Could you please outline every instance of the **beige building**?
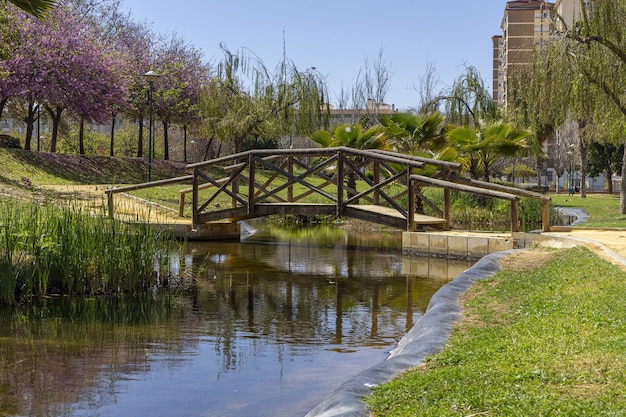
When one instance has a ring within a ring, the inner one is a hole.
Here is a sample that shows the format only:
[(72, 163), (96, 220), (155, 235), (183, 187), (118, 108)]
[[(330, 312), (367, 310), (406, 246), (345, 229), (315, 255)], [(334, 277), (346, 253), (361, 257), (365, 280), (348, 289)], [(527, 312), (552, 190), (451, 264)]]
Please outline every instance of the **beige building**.
[(343, 124), (354, 124), (358, 122), (361, 117), (369, 117), (374, 118), (380, 115), (390, 115), (397, 112), (395, 105), (391, 105), (386, 103), (378, 103), (372, 99), (368, 99), (364, 109), (351, 109), (341, 108), (337, 109), (330, 105), (330, 118), (331, 116), (330, 124), (332, 128)]
[(506, 94), (508, 81), (515, 71), (527, 65), (531, 60), (534, 47), (547, 40), (553, 28), (553, 15), (555, 8), (555, 3), (548, 2), (541, 0), (519, 0), (507, 2), (501, 24), (502, 34), (493, 37), (493, 99), (499, 107), (506, 106)]
[(564, 30), (567, 26), (567, 28), (571, 28), (574, 22), (580, 19), (581, 15), (581, 0), (556, 0), (555, 7), (556, 12), (559, 17), (556, 21), (556, 25), (557, 30)]

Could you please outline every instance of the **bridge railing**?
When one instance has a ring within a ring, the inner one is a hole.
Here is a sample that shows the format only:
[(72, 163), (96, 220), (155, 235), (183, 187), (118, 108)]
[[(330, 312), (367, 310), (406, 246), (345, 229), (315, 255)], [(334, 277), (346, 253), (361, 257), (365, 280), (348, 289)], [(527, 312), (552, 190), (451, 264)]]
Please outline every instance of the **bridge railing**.
[[(226, 219), (235, 220), (274, 214), (287, 214), (351, 216), (403, 228), (408, 231), (416, 230), (416, 214), (423, 213), (426, 206), (440, 219), (439, 223), (448, 229), (451, 221), (450, 191), (458, 191), (508, 200), (511, 205), (511, 231), (518, 231), (519, 225), (518, 205), (519, 196), (542, 200), (542, 229), (547, 232), (550, 228), (549, 204), (550, 198), (542, 194), (511, 187), (459, 177), (460, 164), (376, 150), (360, 150), (343, 147), (331, 148), (254, 150), (188, 165), (187, 169), (191, 175), (148, 183), (131, 185), (107, 190), (109, 213), (113, 217), (113, 196), (117, 193), (176, 183), (192, 183), (191, 187), (179, 191), (179, 217), (185, 216), (187, 194), (192, 194), (191, 214), (193, 226), (210, 221)], [(442, 208), (432, 202), (422, 191), (424, 186), (443, 188)], [(394, 214), (374, 210), (366, 215), (354, 208), (361, 206), (389, 208)]]
[[(195, 225), (220, 218), (240, 219), (265, 215), (273, 210), (280, 213), (287, 212), (295, 214), (330, 214), (343, 217), (347, 207), (362, 204), (391, 207), (403, 218), (408, 231), (414, 228), (415, 201), (416, 196), (411, 185), (410, 175), (428, 165), (432, 165), (439, 176), (444, 177), (450, 172), (460, 170), (458, 164), (380, 151), (360, 150), (344, 147), (331, 148), (254, 150), (199, 163), (189, 165), (188, 170), (194, 178), (192, 187), (183, 191), (192, 194), (192, 221)], [(225, 198), (231, 200), (228, 208), (224, 207)], [(268, 208), (269, 203), (274, 205), (272, 209)]]

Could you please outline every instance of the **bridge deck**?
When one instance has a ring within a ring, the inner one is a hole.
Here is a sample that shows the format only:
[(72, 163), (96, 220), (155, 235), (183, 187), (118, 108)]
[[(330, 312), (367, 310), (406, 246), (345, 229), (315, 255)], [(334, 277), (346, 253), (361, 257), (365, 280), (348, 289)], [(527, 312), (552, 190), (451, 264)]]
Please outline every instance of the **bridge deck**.
[[(220, 209), (201, 214), (201, 222), (210, 222), (229, 217), (232, 221), (271, 215), (327, 215), (332, 216), (336, 215), (336, 205), (332, 204), (298, 203), (268, 203), (268, 204), (255, 204), (255, 214), (251, 215), (247, 213), (247, 208), (243, 207)], [(344, 207), (346, 216), (402, 229), (406, 229), (406, 220), (397, 210), (388, 207), (373, 205), (351, 205)], [(447, 223), (445, 219), (415, 213), (415, 224), (419, 226), (427, 226), (435, 228), (445, 228)]]

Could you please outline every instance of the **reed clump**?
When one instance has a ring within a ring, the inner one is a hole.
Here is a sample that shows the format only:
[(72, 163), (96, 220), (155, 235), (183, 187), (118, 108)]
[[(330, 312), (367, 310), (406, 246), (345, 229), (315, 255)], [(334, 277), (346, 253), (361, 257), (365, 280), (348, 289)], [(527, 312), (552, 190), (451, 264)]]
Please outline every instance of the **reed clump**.
[(159, 277), (166, 276), (168, 263), (162, 261), (171, 249), (172, 240), (143, 223), (129, 224), (106, 217), (104, 213), (96, 214), (87, 211), (78, 205), (58, 206), (48, 203), (40, 204), (5, 201), (0, 203), (0, 304), (11, 304), (33, 297), (41, 297), (48, 294), (73, 294), (80, 295), (126, 293), (139, 291), (155, 286)]

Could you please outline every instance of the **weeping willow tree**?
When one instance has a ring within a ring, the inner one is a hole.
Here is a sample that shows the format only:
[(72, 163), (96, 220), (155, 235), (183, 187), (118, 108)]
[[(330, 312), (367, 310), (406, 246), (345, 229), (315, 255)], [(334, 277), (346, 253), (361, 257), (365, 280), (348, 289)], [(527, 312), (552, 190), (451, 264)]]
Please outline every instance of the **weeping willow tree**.
[[(529, 152), (534, 158), (537, 177), (541, 182), (541, 174), (544, 160), (548, 157), (543, 150), (544, 145), (551, 143), (554, 150), (554, 137), (558, 127), (566, 121), (569, 96), (569, 91), (571, 84), (569, 78), (564, 76), (565, 72), (569, 71), (564, 44), (558, 41), (539, 45), (534, 51), (530, 63), (514, 72), (507, 84), (507, 117), (519, 126), (524, 126), (533, 134), (528, 137)], [(559, 176), (563, 173), (560, 168), (564, 154), (549, 152)]]
[[(584, 114), (590, 115), (599, 114), (605, 117), (610, 116), (615, 109), (622, 120), (626, 120), (626, 96), (624, 88), (626, 84), (626, 21), (626, 2), (613, 0), (580, 0), (581, 17), (570, 27), (565, 26), (561, 35), (566, 43), (571, 69), (572, 91), (577, 99), (570, 102), (579, 122)], [(626, 214), (626, 187), (622, 186), (620, 196), (620, 214)], [(626, 179), (626, 149), (622, 158), (622, 180)], [(610, 110), (606, 106), (609, 102), (614, 109)]]
[(526, 139), (528, 132), (503, 121), (496, 107), (492, 97), (478, 71), (473, 67), (468, 67), (465, 73), (456, 80), (448, 95), (438, 97), (438, 101), (444, 101), (447, 122), (454, 125), (446, 134), (450, 144), (457, 152), (460, 161), (472, 179), (482, 179), (488, 182), (490, 178), (490, 171), (497, 161), (503, 158), (510, 158), (527, 149)]
[(475, 67), (467, 67), (465, 73), (455, 80), (454, 84), (448, 94), (437, 97), (435, 101), (444, 103), (445, 113), (448, 123), (454, 124), (458, 126), (466, 126), (477, 127), (482, 123), (495, 120), (498, 117), (496, 107), (492, 97), (478, 71)]
[(202, 129), (207, 136), (231, 145), (234, 152), (240, 152), (245, 141), (274, 139), (286, 136), (307, 136), (315, 130), (328, 127), (329, 117), (328, 95), (324, 77), (312, 67), (300, 72), (293, 62), (284, 55), (274, 71), (270, 71), (256, 55), (244, 48), (235, 54), (222, 44), (224, 56), (208, 84), (203, 90), (200, 106), (204, 121)]

